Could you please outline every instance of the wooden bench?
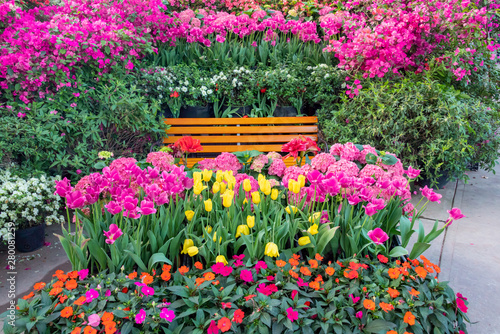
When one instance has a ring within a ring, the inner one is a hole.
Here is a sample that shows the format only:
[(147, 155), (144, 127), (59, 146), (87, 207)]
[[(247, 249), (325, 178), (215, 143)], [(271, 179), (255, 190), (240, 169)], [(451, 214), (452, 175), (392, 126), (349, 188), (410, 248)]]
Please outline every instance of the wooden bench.
[[(164, 144), (174, 144), (181, 136), (190, 136), (195, 139), (199, 139), (203, 148), (202, 154), (207, 153), (238, 152), (236, 151), (256, 150), (267, 153), (273, 151), (280, 152), (283, 144), (300, 135), (310, 138), (317, 142), (318, 136), (317, 117), (281, 117), (247, 118), (170, 118), (163, 121), (171, 127), (166, 132), (168, 137), (164, 138)], [(188, 167), (192, 166), (199, 161), (206, 158), (199, 157), (195, 158), (188, 158)], [(286, 158), (285, 162), (288, 167), (296, 162), (291, 158)]]

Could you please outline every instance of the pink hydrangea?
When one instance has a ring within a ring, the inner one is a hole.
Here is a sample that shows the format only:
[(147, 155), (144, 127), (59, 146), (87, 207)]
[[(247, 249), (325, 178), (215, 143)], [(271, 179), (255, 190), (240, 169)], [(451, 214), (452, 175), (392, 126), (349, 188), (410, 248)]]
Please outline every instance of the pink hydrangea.
[(173, 165), (174, 165), (175, 159), (170, 153), (166, 152), (150, 152), (146, 158), (146, 162), (150, 163), (155, 167), (159, 168), (161, 172), (162, 171), (170, 171)]
[(238, 158), (234, 154), (226, 152), (224, 152), (213, 159), (205, 159), (197, 163), (201, 169), (218, 170), (227, 171), (231, 170), (235, 175), (238, 170), (242, 168), (242, 164), (238, 162)]
[(380, 167), (375, 165), (369, 164), (367, 164), (367, 165), (363, 167), (359, 173), (359, 177), (361, 178), (366, 177), (375, 177), (375, 179), (379, 179), (385, 176), (386, 172)]
[(335, 157), (331, 154), (327, 153), (321, 153), (317, 155), (311, 160), (311, 165), (313, 169), (317, 170), (323, 173), (326, 173), (329, 167), (337, 161)]
[(269, 158), (265, 155), (261, 154), (255, 158), (250, 167), (250, 169), (260, 173), (265, 165), (269, 162)]
[(377, 156), (377, 153), (375, 148), (369, 145), (363, 145), (363, 149), (364, 148), (360, 153), (358, 157), (359, 162), (363, 163), (361, 164), (366, 164), (366, 155), (369, 153), (371, 153)]
[(359, 170), (358, 166), (353, 162), (345, 159), (341, 159), (335, 163), (328, 168), (327, 172), (332, 173), (343, 172), (348, 176), (349, 176), (353, 177), (358, 176)]
[(330, 154), (339, 156), (340, 158), (351, 161), (357, 160), (360, 154), (360, 152), (358, 148), (352, 143), (348, 142), (349, 143), (343, 144), (345, 145), (337, 143), (333, 145), (330, 149)]
[(269, 175), (274, 175), (280, 177), (282, 177), (283, 176), (286, 169), (287, 169), (286, 165), (283, 161), (282, 159), (275, 159), (271, 164), (268, 171)]

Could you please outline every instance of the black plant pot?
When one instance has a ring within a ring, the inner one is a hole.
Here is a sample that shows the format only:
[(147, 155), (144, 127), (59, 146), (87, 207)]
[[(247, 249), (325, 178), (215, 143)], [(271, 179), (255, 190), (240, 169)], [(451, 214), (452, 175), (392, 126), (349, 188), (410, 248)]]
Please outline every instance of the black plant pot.
[(215, 118), (214, 114), (213, 105), (209, 104), (205, 106), (194, 106), (196, 107), (191, 106), (181, 107), (179, 117), (182, 118)]
[(15, 236), (16, 247), (19, 252), (31, 252), (36, 250), (40, 248), (44, 245), (45, 239), (45, 223), (40, 225), (34, 226), (30, 228), (17, 230), (16, 229)]
[(222, 113), (223, 112), (228, 108), (231, 108), (232, 110), (236, 109), (233, 115), (241, 116), (250, 115), (252, 110), (252, 106), (233, 106), (223, 105), (221, 109)]
[(167, 104), (163, 104), (165, 105), (162, 105), (161, 110), (162, 111), (158, 112), (158, 115), (160, 119), (165, 118), (173, 118), (173, 115), (168, 105)]
[[(452, 180), (452, 177), (448, 172), (444, 171), (442, 176), (437, 179), (437, 185), (436, 185), (438, 189), (442, 189), (448, 182)], [(427, 179), (424, 179), (416, 181), (417, 184), (423, 187), (427, 186), (428, 187), (430, 188), (431, 186), (431, 180), (426, 178)]]
[(273, 114), (276, 117), (294, 117), (298, 115), (296, 108), (292, 106), (277, 106)]

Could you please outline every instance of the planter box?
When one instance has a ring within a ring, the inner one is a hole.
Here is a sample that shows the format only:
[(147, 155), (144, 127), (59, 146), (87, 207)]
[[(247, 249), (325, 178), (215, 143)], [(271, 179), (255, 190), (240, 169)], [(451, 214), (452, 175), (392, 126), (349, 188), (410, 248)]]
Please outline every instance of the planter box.
[(16, 248), (20, 252), (31, 252), (36, 250), (40, 248), (44, 245), (45, 239), (45, 224), (41, 224), (27, 229), (16, 230), (15, 235)]

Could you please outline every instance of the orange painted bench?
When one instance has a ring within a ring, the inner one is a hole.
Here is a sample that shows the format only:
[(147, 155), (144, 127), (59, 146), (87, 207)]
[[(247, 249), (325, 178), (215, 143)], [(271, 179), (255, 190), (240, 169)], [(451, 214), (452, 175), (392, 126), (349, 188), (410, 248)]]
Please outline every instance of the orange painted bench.
[[(175, 143), (181, 136), (189, 136), (200, 140), (203, 149), (202, 153), (212, 153), (233, 152), (251, 150), (257, 150), (265, 153), (275, 151), (280, 153), (283, 144), (300, 135), (310, 138), (317, 142), (318, 138), (317, 116), (308, 117), (274, 117), (252, 118), (170, 118), (163, 121), (171, 127), (166, 131), (167, 135), (163, 141), (165, 145)], [(188, 158), (188, 167), (192, 166), (199, 161), (206, 158)], [(287, 166), (295, 164), (293, 158), (288, 158), (284, 160)]]

